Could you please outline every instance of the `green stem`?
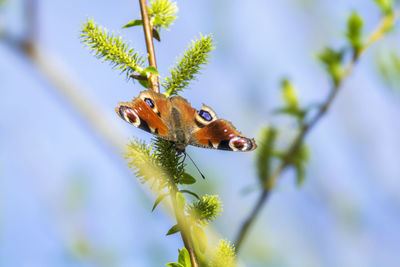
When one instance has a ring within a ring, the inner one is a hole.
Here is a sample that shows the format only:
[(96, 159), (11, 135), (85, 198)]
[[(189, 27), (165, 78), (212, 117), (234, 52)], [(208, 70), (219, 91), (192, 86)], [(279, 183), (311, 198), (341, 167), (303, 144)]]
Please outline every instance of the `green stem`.
[(176, 196), (178, 191), (177, 186), (173, 183), (171, 187), (170, 195), (174, 212), (177, 222), (178, 227), (185, 247), (188, 251), (190, 256), (191, 264), (192, 262), (192, 267), (199, 267), (198, 259), (197, 258), (191, 237), (190, 232), (190, 228), (187, 221), (183, 210), (180, 209), (177, 204)]

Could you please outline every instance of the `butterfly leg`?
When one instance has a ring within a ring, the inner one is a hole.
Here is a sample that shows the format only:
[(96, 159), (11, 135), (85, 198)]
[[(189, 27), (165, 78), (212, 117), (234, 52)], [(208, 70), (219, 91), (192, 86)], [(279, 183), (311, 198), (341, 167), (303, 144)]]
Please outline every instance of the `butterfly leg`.
[(184, 155), (183, 159), (181, 163), (184, 163), (187, 155), (185, 151), (179, 153), (183, 153)]

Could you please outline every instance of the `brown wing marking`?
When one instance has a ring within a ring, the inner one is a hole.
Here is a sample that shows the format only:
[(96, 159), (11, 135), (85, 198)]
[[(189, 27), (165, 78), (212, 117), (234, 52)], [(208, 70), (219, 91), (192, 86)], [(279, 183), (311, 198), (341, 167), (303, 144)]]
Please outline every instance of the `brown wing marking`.
[(249, 151), (253, 150), (257, 147), (255, 143), (254, 139), (250, 139), (245, 137), (233, 126), (231, 122), (222, 119), (218, 119), (201, 128), (200, 128), (193, 132), (192, 137), (189, 143), (191, 145), (208, 148), (220, 149), (220, 150), (243, 151)]
[(171, 98), (171, 102), (174, 107), (178, 109), (181, 116), (182, 121), (182, 125), (186, 128), (182, 130), (185, 130), (189, 132), (192, 132), (194, 127), (195, 127), (194, 120), (195, 115), (197, 111), (191, 105), (185, 98), (179, 96), (175, 96)]

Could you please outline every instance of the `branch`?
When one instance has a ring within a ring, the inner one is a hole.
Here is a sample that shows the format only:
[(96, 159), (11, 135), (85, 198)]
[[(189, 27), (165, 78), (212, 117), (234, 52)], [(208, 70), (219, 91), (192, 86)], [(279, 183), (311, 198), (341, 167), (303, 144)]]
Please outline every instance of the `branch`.
[(171, 183), (171, 188), (170, 195), (174, 212), (177, 222), (178, 227), (185, 247), (188, 250), (190, 258), (192, 265), (192, 267), (199, 267), (198, 259), (197, 258), (191, 237), (190, 233), (190, 229), (185, 217), (184, 210), (184, 208), (179, 206), (176, 198), (178, 190), (176, 185), (175, 183)]
[[(147, 9), (146, 0), (139, 0), (141, 11), (141, 13), (145, 38), (147, 51), (148, 53), (148, 57), (149, 65), (155, 68), (157, 68), (153, 41), (153, 28), (151, 24), (150, 23), (149, 17)], [(148, 76), (148, 80), (149, 88), (154, 91), (158, 93), (160, 92), (159, 87), (158, 75), (152, 73)]]
[[(178, 192), (176, 185), (172, 183), (171, 188), (171, 198), (176, 219), (179, 226), (182, 239), (185, 247), (188, 251), (190, 256), (191, 262), (193, 267), (199, 267), (199, 265), (195, 252), (192, 241), (190, 237), (190, 232), (185, 222), (184, 211), (179, 209), (177, 205), (176, 197), (176, 193)], [(139, 0), (140, 5), (146, 44), (148, 55), (149, 65), (157, 69), (153, 40), (153, 36), (152, 32), (153, 28), (150, 22), (146, 2), (145, 0)], [(159, 93), (159, 85), (158, 76), (151, 73), (148, 77), (149, 88), (155, 92)]]
[[(121, 137), (123, 134), (115, 124), (103, 110), (103, 109), (91, 96), (84, 93), (86, 90), (76, 80), (70, 69), (60, 57), (41, 46), (37, 41), (36, 34), (40, 29), (38, 23), (35, 21), (38, 16), (37, 0), (25, 0), (23, 8), (25, 13), (26, 34), (21, 38), (13, 35), (4, 29), (0, 29), (0, 41), (6, 44), (13, 51), (20, 54), (32, 64), (32, 68), (39, 71), (38, 73), (56, 94), (60, 95), (67, 105), (72, 108), (74, 114), (85, 121), (89, 127), (84, 127), (92, 134), (96, 136), (95, 141), (99, 142), (100, 146), (109, 154), (110, 149), (119, 157), (125, 149), (125, 144)], [(115, 156), (111, 154), (111, 158), (115, 161)], [(119, 165), (122, 162), (117, 161)]]
[[(165, 195), (162, 191), (167, 191), (171, 199), (174, 213), (177, 223), (177, 228), (181, 234), (184, 245), (189, 254), (190, 260), (193, 267), (199, 267), (199, 265), (192, 240), (191, 229), (191, 225), (189, 218), (185, 213), (186, 202), (184, 196), (178, 189), (178, 184), (183, 182), (185, 172), (184, 169), (185, 165), (182, 153), (177, 152), (172, 146), (170, 142), (158, 137), (153, 139), (153, 145), (147, 146), (136, 141), (131, 143), (128, 149), (127, 157), (126, 158), (130, 160), (129, 165), (135, 172), (136, 176), (144, 182), (150, 182), (152, 188), (158, 191), (159, 195)], [(159, 201), (156, 200), (153, 210)]]
[(31, 49), (35, 49), (33, 47), (37, 40), (39, 27), (38, 26), (38, 9), (39, 9), (37, 0), (25, 0), (24, 11), (26, 22), (25, 26), (26, 26), (25, 40), (24, 44), (25, 48), (28, 52), (29, 53)]
[(244, 239), (246, 236), (250, 227), (258, 215), (265, 204), (269, 196), (277, 181), (286, 169), (291, 166), (291, 161), (302, 145), (306, 137), (317, 123), (323, 118), (331, 107), (333, 102), (340, 90), (345, 79), (350, 75), (359, 59), (370, 46), (382, 38), (384, 35), (396, 21), (400, 15), (400, 8), (395, 11), (384, 16), (376, 29), (370, 34), (368, 39), (359, 52), (355, 54), (351, 61), (346, 66), (339, 80), (335, 82), (328, 96), (316, 113), (309, 121), (303, 125), (287, 150), (276, 170), (265, 181), (263, 185), (263, 189), (259, 197), (253, 210), (242, 225), (237, 236), (235, 244), (236, 246), (236, 251), (239, 252)]

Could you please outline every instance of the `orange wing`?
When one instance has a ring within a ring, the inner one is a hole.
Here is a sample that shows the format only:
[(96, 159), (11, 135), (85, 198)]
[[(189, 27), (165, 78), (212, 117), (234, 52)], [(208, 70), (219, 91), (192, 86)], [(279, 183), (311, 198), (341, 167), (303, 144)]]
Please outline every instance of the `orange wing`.
[(219, 119), (215, 119), (208, 124), (198, 128), (198, 129), (193, 132), (192, 137), (189, 143), (191, 145), (207, 148), (211, 148), (223, 150), (238, 151), (249, 151), (253, 150), (257, 147), (254, 139), (250, 139), (242, 136), (242, 134), (233, 126), (231, 122), (225, 120)]
[(168, 122), (169, 111), (171, 107), (169, 100), (164, 95), (148, 90), (140, 93), (139, 97), (135, 98), (130, 102), (120, 102), (118, 107), (116, 107), (116, 111), (122, 119), (138, 128), (161, 137), (170, 141)]
[(139, 97), (130, 102), (120, 103), (116, 110), (120, 117), (134, 126), (175, 143), (177, 149), (184, 151), (186, 145), (190, 145), (207, 148), (236, 151), (249, 151), (253, 150), (257, 147), (254, 140), (244, 137), (229, 121), (218, 119), (214, 111), (210, 108), (204, 105), (200, 111), (193, 108), (187, 100), (179, 96), (168, 98), (161, 94), (148, 90), (140, 93)]

